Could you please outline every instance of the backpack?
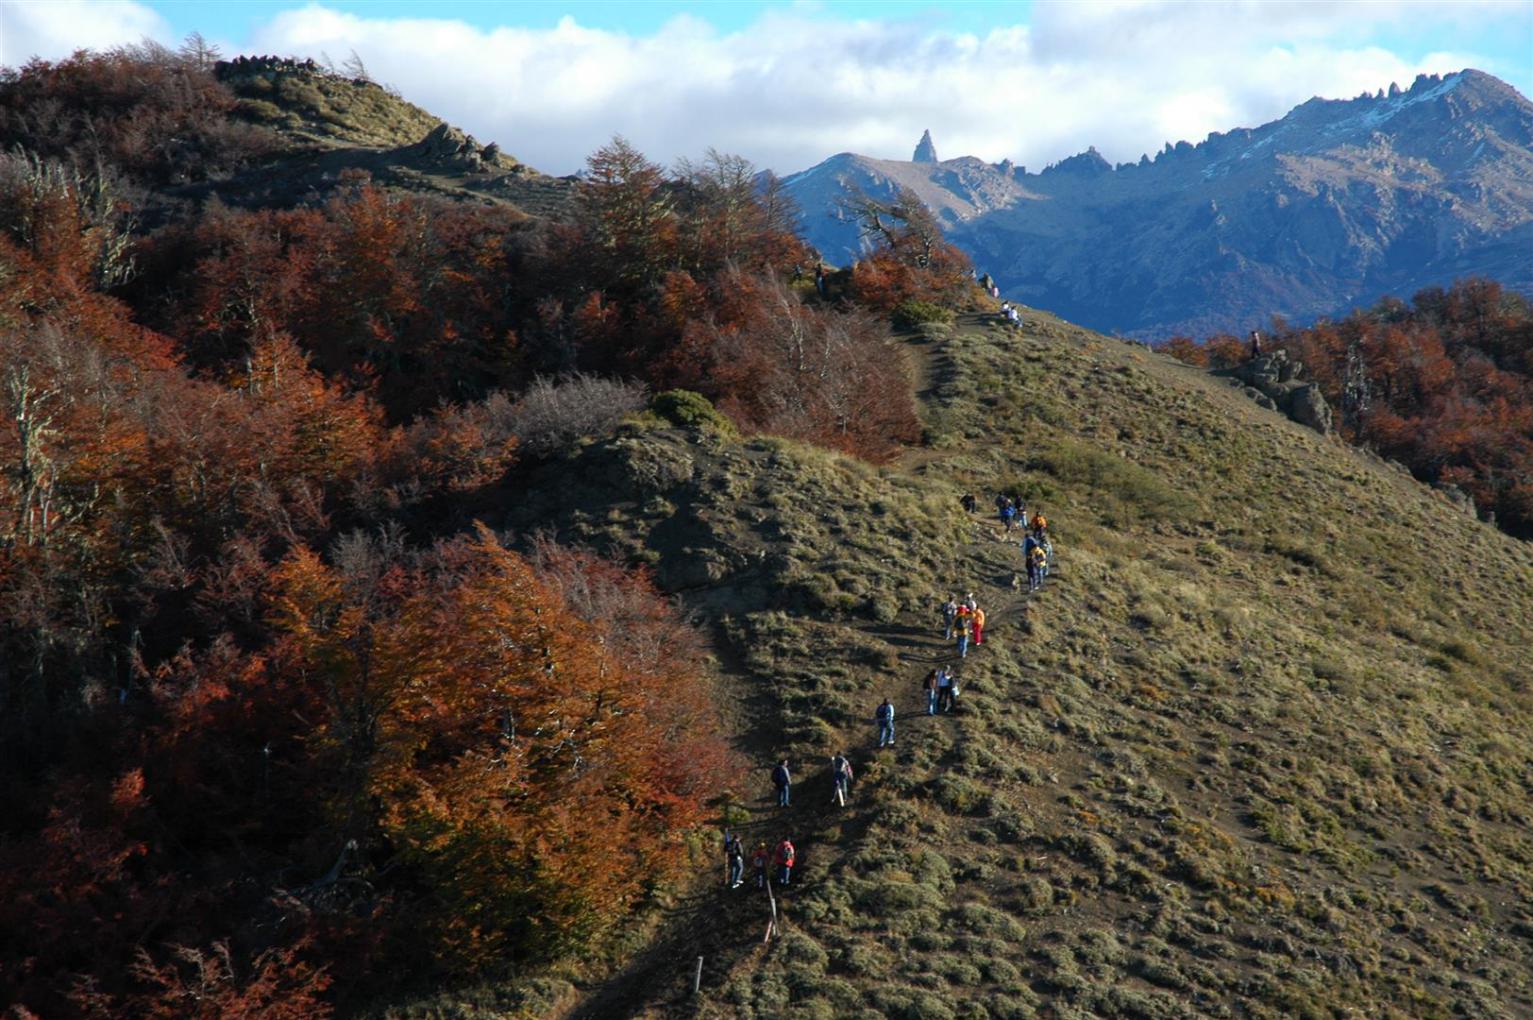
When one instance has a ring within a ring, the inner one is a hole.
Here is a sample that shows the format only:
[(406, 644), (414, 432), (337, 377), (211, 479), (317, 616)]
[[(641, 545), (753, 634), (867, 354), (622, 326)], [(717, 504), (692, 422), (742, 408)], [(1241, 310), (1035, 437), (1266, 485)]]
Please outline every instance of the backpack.
[(778, 852), (778, 858), (779, 862), (787, 866), (792, 866), (795, 860), (795, 849), (790, 841), (785, 840), (779, 845)]

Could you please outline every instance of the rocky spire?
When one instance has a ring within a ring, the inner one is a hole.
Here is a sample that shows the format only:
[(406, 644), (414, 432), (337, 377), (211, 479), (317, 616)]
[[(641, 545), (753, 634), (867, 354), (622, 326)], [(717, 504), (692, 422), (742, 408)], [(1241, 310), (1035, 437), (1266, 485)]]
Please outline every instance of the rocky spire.
[(939, 159), (928, 128), (923, 134), (915, 150), (912, 158), (913, 162), (930, 163), (937, 163)]

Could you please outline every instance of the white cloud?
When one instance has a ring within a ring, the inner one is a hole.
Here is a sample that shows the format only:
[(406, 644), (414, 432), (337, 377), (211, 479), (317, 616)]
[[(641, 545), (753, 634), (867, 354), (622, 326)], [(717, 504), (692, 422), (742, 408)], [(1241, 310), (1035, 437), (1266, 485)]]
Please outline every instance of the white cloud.
[[(802, 2), (768, 10), (743, 32), (721, 33), (699, 17), (678, 16), (651, 34), (639, 36), (584, 27), (568, 16), (548, 29), (481, 29), (452, 19), (365, 17), (316, 5), (276, 12), (242, 51), (344, 59), (354, 49), (375, 77), (396, 86), (406, 98), (549, 172), (568, 173), (617, 132), (663, 163), (716, 146), (786, 174), (842, 150), (907, 159), (923, 129), (931, 128), (941, 154), (1009, 158), (1035, 169), (1094, 145), (1111, 161), (1132, 161), (1171, 142), (1269, 121), (1316, 94), (1338, 98), (1468, 66), (1528, 78), (1529, 68), (1500, 68), (1471, 52), (1449, 52), (1454, 40), (1490, 25), (1533, 32), (1533, 16), (1526, 4), (1468, 0), (1334, 4), (1257, 0), (1228, 4), (1118, 0), (1091, 3), (1038, 1), (1028, 24), (976, 34), (952, 30), (928, 18), (849, 21)], [(1, 43), (6, 59), (29, 46), (48, 53), (166, 33), (151, 11), (132, 3), (91, 4), (89, 19), (73, 3), (16, 4), (23, 44)], [(1444, 51), (1413, 61), (1365, 40), (1387, 38), (1397, 27), (1441, 26)]]
[(104, 0), (97, 2), (82, 0), (8, 0), (0, 4), (0, 66), (19, 66), (35, 56), (50, 60), (62, 58), (79, 49), (106, 49), (119, 45), (140, 42), (147, 38), (166, 43), (170, 36), (169, 25), (159, 14), (144, 5), (126, 0)]

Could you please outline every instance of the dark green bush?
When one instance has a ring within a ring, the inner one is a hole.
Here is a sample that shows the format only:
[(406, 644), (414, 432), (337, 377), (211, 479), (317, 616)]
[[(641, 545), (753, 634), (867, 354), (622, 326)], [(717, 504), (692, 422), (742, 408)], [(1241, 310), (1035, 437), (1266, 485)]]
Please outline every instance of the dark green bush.
[(943, 325), (949, 325), (955, 321), (956, 315), (952, 309), (938, 303), (908, 299), (899, 304), (893, 311), (891, 317), (894, 325), (901, 329), (913, 329), (921, 325), (932, 323)]
[(650, 400), (650, 410), (660, 417), (680, 427), (717, 432), (731, 436), (736, 431), (732, 422), (714, 407), (707, 398), (693, 391), (681, 389), (674, 389), (657, 394)]

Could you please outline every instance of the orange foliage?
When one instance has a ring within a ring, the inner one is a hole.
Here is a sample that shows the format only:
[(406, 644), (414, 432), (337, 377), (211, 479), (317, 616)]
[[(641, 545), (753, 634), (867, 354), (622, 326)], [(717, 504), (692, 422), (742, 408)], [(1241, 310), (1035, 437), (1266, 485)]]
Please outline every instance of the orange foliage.
[(1323, 322), (1307, 328), (1274, 330), (1274, 344), (1292, 351), (1340, 412), (1342, 432), (1406, 463), (1421, 479), (1458, 486), (1473, 497), (1480, 509), (1494, 511), (1501, 526), (1514, 534), (1533, 538), (1533, 516), (1529, 516), (1525, 494), (1533, 478), (1533, 306), (1490, 281), (1471, 279), (1417, 293), (1410, 305), (1392, 298), (1335, 322)]
[(621, 592), (622, 615), (590, 611), (600, 600), (579, 605), (481, 527), (475, 538), (444, 546), (436, 571), (390, 582), (388, 570), (363, 583), (297, 549), (279, 571), (273, 621), (283, 637), (282, 670), (300, 672), (321, 685), (329, 719), (320, 734), (355, 785), (338, 791), (335, 807), (354, 829), (357, 812), (366, 811), (398, 860), (409, 865), (431, 893), (414, 908), (429, 950), (444, 968), (473, 970), (496, 959), (554, 953), (603, 931), (649, 881), (666, 878), (680, 863), (673, 840), (701, 820), (721, 762), (696, 655), (678, 654), (658, 637), (671, 627), (642, 582), (586, 564), (562, 574)]
[(703, 373), (703, 392), (717, 400), (720, 409), (749, 429), (800, 438), (876, 461), (884, 460), (921, 435), (903, 349), (892, 340), (886, 322), (865, 313), (833, 311), (804, 305), (778, 281), (737, 276), (732, 281), (741, 319), (726, 326), (714, 326), (701, 346), (706, 347), (707, 371)]

